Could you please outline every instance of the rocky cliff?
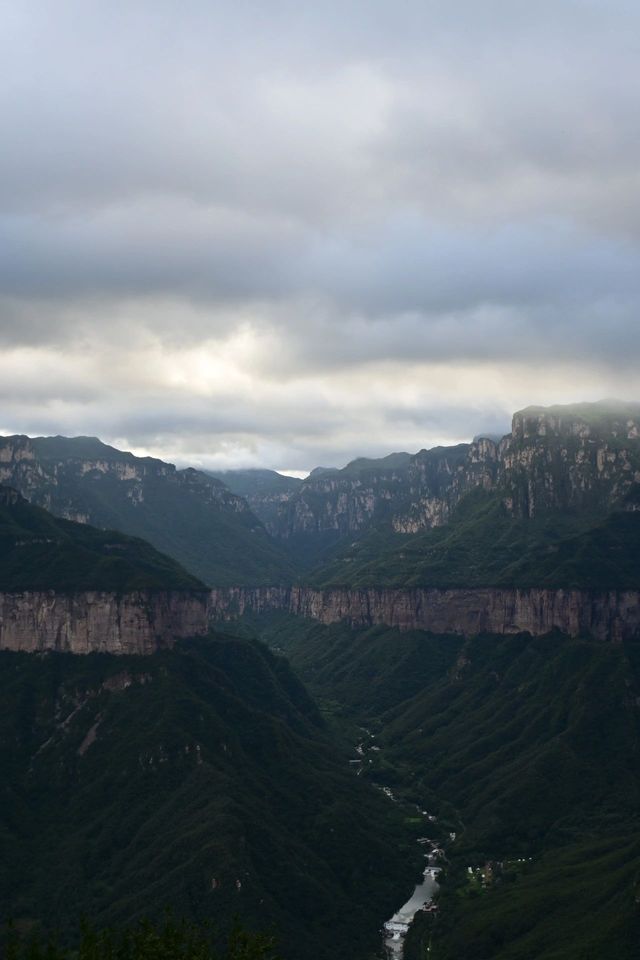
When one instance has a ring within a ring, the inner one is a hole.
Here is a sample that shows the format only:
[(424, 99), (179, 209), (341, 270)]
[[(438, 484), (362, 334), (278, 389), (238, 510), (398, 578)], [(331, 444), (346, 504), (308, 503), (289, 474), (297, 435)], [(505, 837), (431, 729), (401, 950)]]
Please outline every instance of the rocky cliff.
[(150, 457), (138, 457), (128, 452), (118, 450), (92, 437), (51, 437), (33, 438), (17, 435), (0, 438), (0, 481), (16, 488), (30, 501), (68, 519), (99, 524), (98, 506), (89, 499), (83, 504), (82, 490), (109, 481), (119, 483), (132, 506), (144, 504), (150, 484), (160, 482), (177, 488), (187, 494), (196, 494), (204, 500), (221, 508), (238, 513), (248, 513), (248, 506), (242, 498), (235, 495), (219, 480), (193, 469), (178, 470), (175, 465)]
[(398, 454), (376, 461), (356, 460), (343, 469), (315, 472), (278, 506), (277, 514), (270, 516), (270, 532), (282, 539), (329, 537), (335, 539), (385, 523), (398, 533), (414, 533), (447, 523), (458, 502), (473, 489), (500, 490), (507, 511), (518, 517), (534, 517), (547, 510), (607, 509), (621, 502), (640, 478), (640, 405), (607, 402), (547, 408), (533, 407), (514, 413), (511, 432), (499, 441), (481, 437), (471, 443), (420, 451), (416, 455)]
[(159, 649), (172, 646), (177, 639), (204, 636), (208, 629), (208, 594), (204, 591), (151, 591), (123, 594), (95, 591), (64, 593), (53, 591), (26, 591), (19, 593), (0, 593), (0, 649), (29, 652), (50, 651), (64, 651), (80, 654), (103, 652), (118, 654), (151, 654)]
[(640, 636), (640, 591), (606, 591), (491, 588), (439, 590), (426, 588), (404, 589), (379, 589), (373, 588), (316, 590), (305, 587), (290, 588), (220, 589), (211, 591), (210, 614), (212, 620), (230, 620), (247, 612), (258, 613), (279, 610), (329, 623), (344, 621), (354, 626), (370, 626), (382, 624), (404, 630), (419, 629), (441, 634), (460, 634), (470, 636), (481, 633), (510, 634), (527, 632), (535, 636), (559, 630), (572, 636), (587, 635), (602, 641), (620, 641)]

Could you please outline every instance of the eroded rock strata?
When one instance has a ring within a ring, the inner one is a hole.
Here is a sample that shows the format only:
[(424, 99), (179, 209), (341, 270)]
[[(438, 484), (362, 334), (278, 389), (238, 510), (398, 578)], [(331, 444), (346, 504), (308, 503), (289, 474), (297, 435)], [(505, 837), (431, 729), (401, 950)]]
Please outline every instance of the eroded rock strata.
[(150, 654), (161, 648), (171, 646), (178, 639), (205, 635), (208, 629), (208, 597), (206, 591), (148, 591), (120, 594), (95, 591), (68, 593), (49, 591), (25, 591), (20, 593), (0, 593), (0, 649), (31, 652), (46, 651), (65, 651), (80, 654), (92, 652), (107, 652), (117, 654)]
[(540, 636), (557, 629), (573, 636), (584, 634), (603, 641), (619, 641), (640, 636), (640, 591), (608, 591), (494, 588), (460, 589), (435, 589), (427, 588), (393, 589), (375, 588), (318, 590), (296, 586), (290, 587), (220, 589), (211, 591), (210, 613), (213, 620), (230, 620), (246, 612), (258, 613), (280, 610), (328, 623), (344, 621), (354, 626), (370, 626), (382, 624), (403, 630), (420, 629), (442, 634), (453, 633), (471, 636), (483, 632), (505, 634), (524, 632)]
[(603, 591), (489, 588), (444, 590), (425, 588), (397, 589), (374, 588), (317, 590), (305, 587), (226, 588), (203, 592), (167, 591), (120, 594), (95, 591), (71, 594), (42, 591), (0, 594), (0, 649), (31, 652), (62, 651), (84, 654), (94, 651), (145, 656), (172, 645), (176, 640), (206, 635), (210, 623), (233, 619), (245, 613), (283, 611), (327, 623), (343, 621), (353, 626), (385, 625), (403, 630), (420, 629), (442, 634), (453, 633), (471, 636), (480, 633), (512, 634), (526, 631), (535, 637), (558, 629), (572, 636), (587, 635), (601, 641), (620, 641), (640, 636), (640, 591)]
[(342, 469), (315, 471), (276, 505), (262, 506), (260, 490), (253, 495), (252, 506), (274, 536), (284, 539), (332, 534), (335, 539), (385, 523), (398, 533), (410, 534), (446, 524), (463, 497), (476, 488), (500, 491), (506, 512), (517, 518), (533, 518), (548, 510), (582, 510), (607, 509), (622, 503), (634, 485), (640, 484), (640, 405), (607, 402), (550, 408), (531, 407), (513, 414), (512, 432), (498, 441), (481, 437), (470, 443), (419, 451), (416, 455), (398, 454), (378, 460), (356, 460)]

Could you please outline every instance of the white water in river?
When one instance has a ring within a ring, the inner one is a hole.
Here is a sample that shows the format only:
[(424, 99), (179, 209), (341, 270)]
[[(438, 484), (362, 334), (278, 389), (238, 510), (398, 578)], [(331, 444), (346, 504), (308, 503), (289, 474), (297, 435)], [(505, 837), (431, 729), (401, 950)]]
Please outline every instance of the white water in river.
[(423, 881), (416, 886), (410, 899), (399, 909), (385, 926), (384, 946), (388, 960), (402, 960), (404, 952), (404, 938), (416, 914), (426, 902), (433, 898), (438, 889), (438, 884), (434, 874), (434, 869), (431, 864), (433, 859), (429, 857), (430, 866), (426, 868)]
[[(404, 939), (415, 916), (435, 895), (439, 887), (436, 878), (440, 868), (437, 864), (437, 859), (433, 852), (427, 855), (427, 865), (425, 869), (422, 882), (417, 885), (408, 901), (384, 925), (383, 941), (385, 957), (389, 960), (403, 960), (404, 952)], [(367, 749), (379, 750), (363, 740), (354, 747), (359, 758), (351, 763), (365, 764)], [(379, 788), (393, 803), (398, 801), (390, 787), (381, 786)], [(417, 811), (431, 823), (436, 820), (435, 816), (430, 815), (418, 806)], [(428, 849), (435, 850), (435, 844), (426, 838), (422, 838), (417, 842), (428, 845)], [(361, 728), (371, 741), (375, 736), (365, 727)], [(362, 773), (362, 766), (359, 767), (358, 774)]]

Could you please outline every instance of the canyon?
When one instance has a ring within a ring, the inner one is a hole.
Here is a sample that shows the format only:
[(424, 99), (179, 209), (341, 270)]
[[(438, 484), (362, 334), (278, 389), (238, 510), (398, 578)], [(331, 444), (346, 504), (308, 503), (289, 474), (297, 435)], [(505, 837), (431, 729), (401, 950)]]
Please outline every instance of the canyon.
[[(640, 498), (640, 405), (610, 402), (527, 409), (514, 413), (511, 433), (500, 439), (479, 436), (471, 443), (353, 461), (341, 470), (316, 468), (304, 482), (262, 471), (242, 471), (223, 475), (231, 490), (218, 478), (116, 450), (93, 438), (0, 438), (0, 479), (56, 515), (144, 536), (201, 578), (211, 590), (39, 590), (39, 582), (22, 591), (5, 584), (0, 599), (0, 647), (15, 650), (56, 650), (149, 653), (184, 637), (205, 635), (209, 626), (248, 613), (282, 611), (328, 623), (345, 622), (356, 627), (379, 625), (469, 636), (480, 633), (541, 635), (554, 631), (620, 642), (640, 635), (640, 585), (637, 581), (636, 519)], [(478, 494), (492, 498), (495, 514), (486, 518), (475, 556), (469, 526), (461, 542), (420, 541), (421, 533), (457, 523), (463, 503), (472, 516), (483, 514)], [(540, 516), (576, 519), (573, 539), (553, 540), (553, 530), (534, 527)], [(493, 541), (519, 530), (523, 538), (501, 556), (477, 581)], [(501, 580), (502, 571), (537, 537), (540, 542), (533, 566)], [(341, 555), (326, 552), (312, 577), (305, 574), (317, 546), (332, 541), (341, 543)], [(123, 548), (106, 541), (101, 548), (107, 571)], [(385, 563), (407, 578), (388, 584)], [(425, 558), (438, 556), (440, 566), (421, 568)], [(629, 559), (626, 566), (611, 567), (616, 556)], [(597, 527), (602, 518), (619, 518), (608, 527)], [(299, 552), (283, 549), (297, 539)]]

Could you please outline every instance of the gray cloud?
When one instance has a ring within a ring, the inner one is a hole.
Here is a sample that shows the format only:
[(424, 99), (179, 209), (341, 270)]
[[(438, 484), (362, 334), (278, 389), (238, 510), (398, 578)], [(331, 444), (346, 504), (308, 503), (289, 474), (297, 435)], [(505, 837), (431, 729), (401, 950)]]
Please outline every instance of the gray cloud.
[(637, 334), (640, 302), (640, 145), (637, 5), (621, 0), (438, 2), (271, 3), (123, 2), (12, 0), (0, 9), (0, 47), (5, 81), (0, 90), (0, 330), (5, 426), (10, 430), (99, 433), (171, 456), (217, 457), (225, 464), (263, 459), (291, 470), (349, 458), (350, 444), (363, 453), (452, 439), (495, 428), (520, 401), (552, 402), (605, 392), (632, 395), (640, 350)]

